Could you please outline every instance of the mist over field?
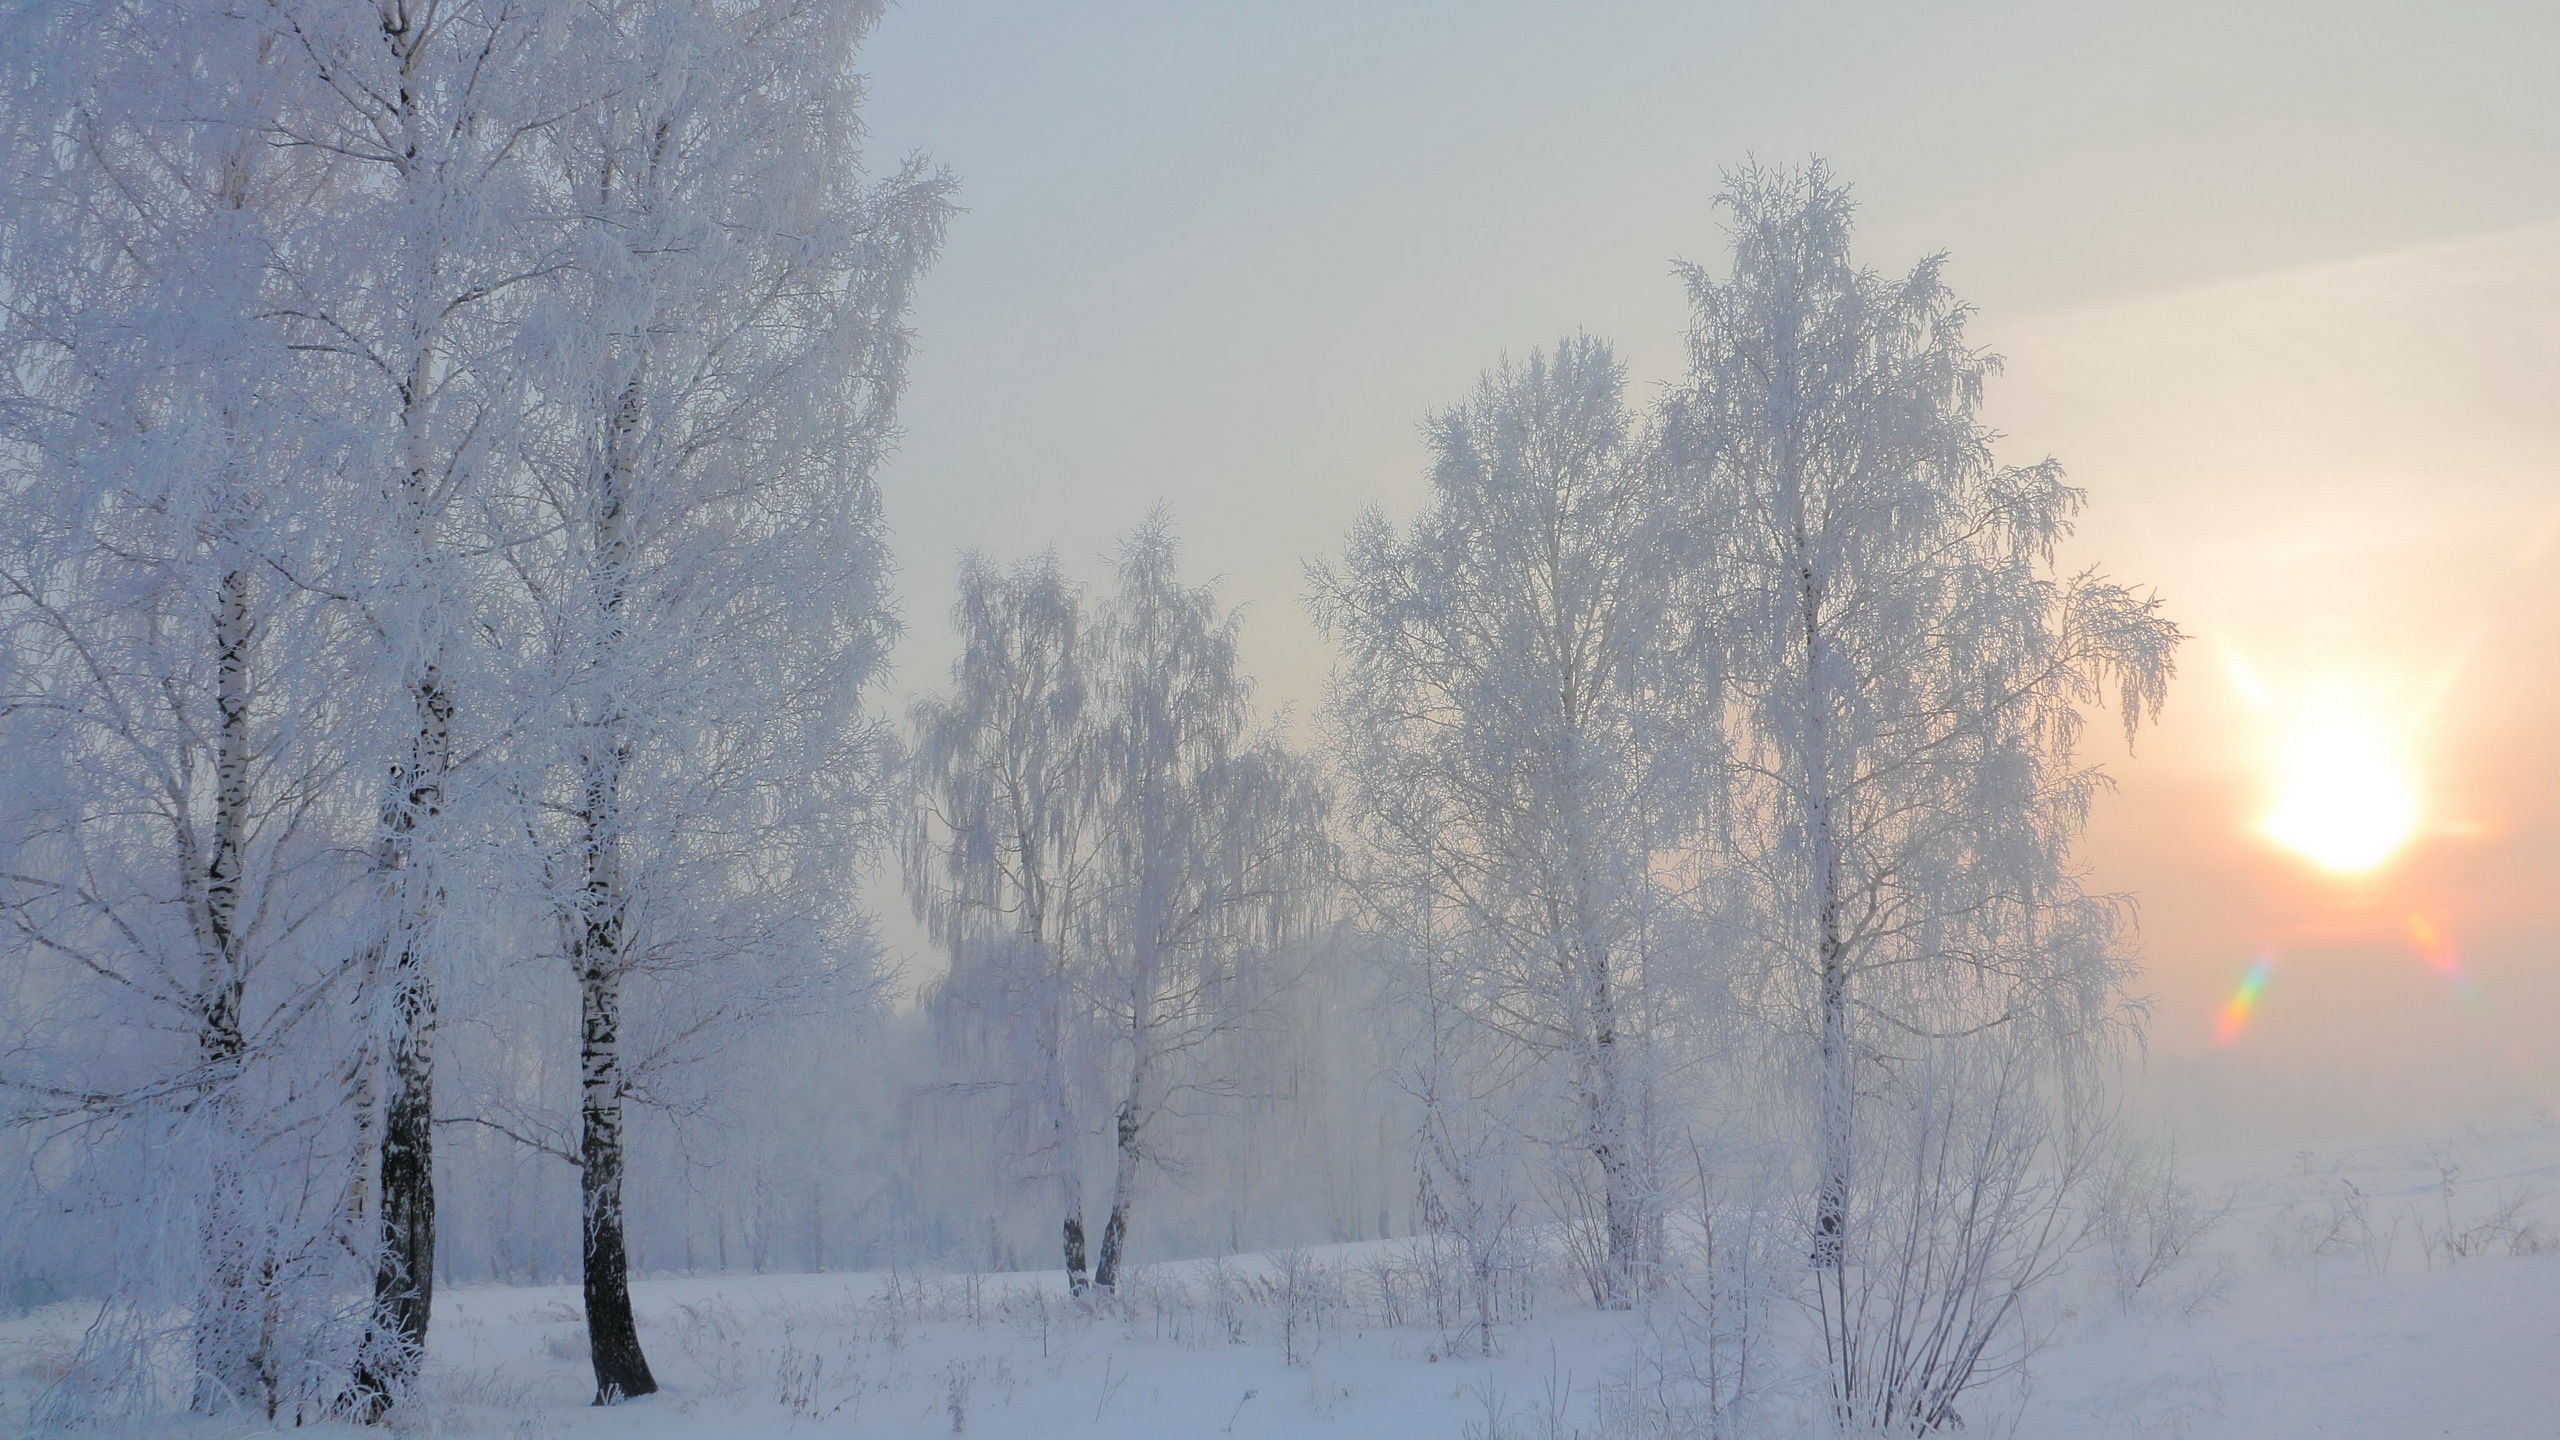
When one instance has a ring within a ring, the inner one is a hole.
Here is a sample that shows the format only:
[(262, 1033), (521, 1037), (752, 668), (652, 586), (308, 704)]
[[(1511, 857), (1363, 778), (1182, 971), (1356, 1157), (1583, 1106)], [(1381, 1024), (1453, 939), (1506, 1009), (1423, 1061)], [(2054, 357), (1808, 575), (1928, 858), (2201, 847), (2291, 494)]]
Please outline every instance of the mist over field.
[(2559, 771), (2560, 106), (2533, 67), (2560, 31), (2526, 7), (2173, 6), (2138, 19), (2023, 7), (885, 5), (878, 0), (0, 0), (0, 1424), (23, 1434), (1288, 1435), (1504, 1437), (2532, 1435), (2560, 1399), (2539, 1358), (2560, 1328)]

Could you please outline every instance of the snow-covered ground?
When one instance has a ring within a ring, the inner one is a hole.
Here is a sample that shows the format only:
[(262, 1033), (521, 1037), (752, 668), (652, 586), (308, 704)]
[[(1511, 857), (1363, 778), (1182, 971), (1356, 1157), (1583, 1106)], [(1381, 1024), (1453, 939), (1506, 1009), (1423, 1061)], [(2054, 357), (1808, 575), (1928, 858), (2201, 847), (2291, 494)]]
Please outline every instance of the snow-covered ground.
[[(1547, 1440), (1614, 1435), (1602, 1403), (1647, 1317), (1598, 1314), (1549, 1294), (1534, 1319), (1502, 1331), (1494, 1358), (1458, 1353), (1430, 1323), (1391, 1324), (1397, 1241), (1156, 1267), (1130, 1281), (1119, 1308), (1099, 1313), (1067, 1302), (1058, 1275), (715, 1275), (635, 1284), (643, 1337), (665, 1390), (641, 1403), (593, 1409), (575, 1287), (452, 1288), (440, 1300), (431, 1358), (432, 1396), (412, 1414), (411, 1433), (503, 1437), (723, 1437), (1295, 1436)], [(2547, 1121), (2458, 1136), (2189, 1156), (2182, 1173), (2225, 1214), (2194, 1258), (2121, 1303), (2092, 1255), (2036, 1322), (2051, 1333), (2022, 1392), (1971, 1409), (1972, 1432), (2035, 1437), (2560, 1437), (2560, 1127)], [(0, 1325), (0, 1403), (13, 1423), (68, 1353), (81, 1313), (66, 1304)]]

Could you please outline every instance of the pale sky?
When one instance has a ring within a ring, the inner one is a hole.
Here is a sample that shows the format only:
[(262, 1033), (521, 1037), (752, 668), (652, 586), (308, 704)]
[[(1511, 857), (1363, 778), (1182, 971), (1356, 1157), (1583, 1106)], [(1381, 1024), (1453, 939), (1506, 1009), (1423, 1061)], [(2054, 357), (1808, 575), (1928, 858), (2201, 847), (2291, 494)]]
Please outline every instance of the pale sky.
[[(902, 450), (883, 478), (911, 623), (894, 695), (938, 685), (952, 649), (943, 614), (960, 551), (1015, 555), (1052, 542), (1084, 574), (1152, 502), (1171, 506), (1198, 575), (1222, 574), (1267, 705), (1315, 706), (1327, 662), (1300, 604), (1302, 563), (1330, 552), (1362, 506), (1407, 512), (1423, 488), (1422, 420), (1491, 363), (1581, 327), (1616, 340), (1640, 387), (1676, 376), (1685, 314), (1674, 259), (1722, 264), (1712, 200), (1723, 166), (1822, 155), (1857, 188), (1864, 257), (1885, 269), (1943, 249), (1983, 341), (2010, 358), (1988, 406), (2019, 462), (2056, 454), (2092, 496), (2074, 558), (2158, 587), (2194, 640), (2164, 728), (2127, 761), (2090, 837), (2098, 883), (2139, 893), (2155, 1008), (2145, 1096), (2199, 1143), (2507, 1119), (2560, 1097), (2560, 542), (2560, 37), (2560, 8), (2545, 3), (1733, 4), (1088, 4), (907, 0), (868, 48), (875, 153), (925, 149), (958, 172), (966, 207), (913, 315), (921, 337)], [(2326, 877), (2255, 833), (2304, 737), (2341, 716), (2386, 739), (2413, 779), (2415, 838), (2367, 878)], [(2260, 954), (2274, 966), (2256, 1013), (2229, 1045), (2215, 1043), (2216, 1008)]]

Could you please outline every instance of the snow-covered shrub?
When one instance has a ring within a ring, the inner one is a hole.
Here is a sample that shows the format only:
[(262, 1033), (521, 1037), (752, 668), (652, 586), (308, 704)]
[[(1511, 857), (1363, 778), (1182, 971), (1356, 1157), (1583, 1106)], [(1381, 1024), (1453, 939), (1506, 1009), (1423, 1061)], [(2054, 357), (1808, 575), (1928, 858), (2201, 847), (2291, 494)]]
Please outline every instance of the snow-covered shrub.
[(876, 1333), (890, 1350), (902, 1349), (905, 1345), (908, 1328), (919, 1320), (931, 1318), (926, 1276), (919, 1274), (907, 1274), (893, 1268), (887, 1273), (884, 1283), (863, 1308), (868, 1318), (876, 1323)]
[(745, 1346), (747, 1323), (727, 1300), (715, 1297), (697, 1302), (677, 1301), (675, 1332), (677, 1348), (707, 1380), (712, 1394), (723, 1397), (733, 1397), (747, 1390), (749, 1359)]
[(985, 1329), (987, 1314), (987, 1292), (986, 1277), (983, 1272), (973, 1269), (952, 1279), (952, 1296), (960, 1316), (975, 1329)]
[(2087, 1222), (2108, 1288), (2119, 1305), (2129, 1311), (2139, 1303), (2162, 1303), (2190, 1315), (2218, 1303), (2228, 1289), (2231, 1268), (2227, 1258), (2204, 1256), (2198, 1247), (2229, 1214), (2229, 1201), (2209, 1206), (2178, 1176), (2174, 1151), (2125, 1150), (2101, 1168), (2090, 1190)]
[(1583, 1407), (1576, 1406), (1577, 1373), (1566, 1367), (1551, 1344), (1547, 1369), (1532, 1399), (1514, 1404), (1509, 1393), (1489, 1378), (1461, 1390), (1478, 1414), (1461, 1422), (1461, 1435), (1468, 1440), (1625, 1440), (1631, 1433), (1612, 1428), (1616, 1422), (1604, 1405), (1600, 1412), (1597, 1433), (1583, 1422)]
[(1971, 1039), (1931, 1046), (1902, 1066), (1893, 1086), (1870, 1102), (1848, 1210), (1850, 1244), (1838, 1264), (1816, 1272), (1813, 1298), (1834, 1415), (1845, 1430), (1882, 1435), (1917, 1435), (1967, 1424), (1959, 1405), (1980, 1388), (2018, 1372), (2038, 1344), (2027, 1323), (2026, 1302), (2063, 1265), (2081, 1235), (2072, 1218), (2096, 1163), (2089, 1140), (2053, 1123), (2031, 1059), (1998, 1040)]
[(1470, 1352), (1487, 1357), (1495, 1353), (1499, 1328), (1527, 1320), (1535, 1313), (1535, 1259), (1528, 1244), (1514, 1229), (1508, 1228), (1473, 1238), (1438, 1233), (1407, 1241), (1409, 1262), (1439, 1334), (1440, 1352), (1452, 1355)]
[(1006, 1326), (1016, 1334), (1039, 1340), (1044, 1358), (1049, 1355), (1053, 1337), (1089, 1322), (1094, 1312), (1078, 1298), (1056, 1296), (1036, 1282), (1006, 1286), (997, 1308)]
[(1251, 1339), (1256, 1315), (1268, 1306), (1271, 1294), (1270, 1281), (1239, 1262), (1232, 1256), (1219, 1256), (1209, 1262), (1205, 1274), (1208, 1308), (1228, 1344), (1245, 1344)]
[(1366, 1255), (1356, 1266), (1358, 1276), (1365, 1284), (1368, 1312), (1376, 1324), (1389, 1328), (1399, 1328), (1408, 1324), (1416, 1276), (1409, 1265), (1406, 1251), (1400, 1247), (1381, 1247)]
[(1100, 1302), (1118, 1315), (1133, 1336), (1143, 1330), (1154, 1338), (1186, 1342), (1190, 1337), (1192, 1320), (1198, 1308), (1189, 1286), (1175, 1269), (1162, 1265), (1134, 1266), (1124, 1272), (1114, 1290)]
[(1596, 1392), (1603, 1433), (1620, 1440), (1678, 1437), (1719, 1440), (1748, 1433), (1789, 1377), (1778, 1338), (1786, 1302), (1803, 1268), (1802, 1223), (1776, 1187), (1781, 1175), (1762, 1157), (1744, 1157), (1724, 1174), (1712, 1173), (1701, 1159), (1693, 1208), (1675, 1217), (1660, 1286), (1644, 1313), (1644, 1326), (1624, 1361)]
[(1299, 1246), (1275, 1254), (1271, 1290), (1285, 1362), (1294, 1365), (1304, 1362), (1345, 1301), (1341, 1273)]
[[(2370, 1199), (2360, 1186), (2342, 1176), (2334, 1178), (2334, 1188), (2318, 1201), (2286, 1204), (2266, 1231), (2266, 1249), (2271, 1259), (2315, 1261), (2331, 1256), (2357, 1255), (2369, 1274), (2380, 1275), (2388, 1273), (2403, 1222), (2414, 1219), (2413, 1213), (2403, 1211), (2376, 1225)], [(2426, 1241), (2423, 1224), (2417, 1225), (2420, 1240)]]
[(830, 1350), (812, 1344), (804, 1346), (796, 1333), (786, 1328), (781, 1346), (773, 1357), (773, 1395), (775, 1402), (797, 1419), (826, 1420), (847, 1412), (859, 1402), (867, 1383), (856, 1349), (843, 1345)]
[(2544, 1192), (2529, 1184), (2519, 1189), (2498, 1188), (2485, 1212), (2469, 1218), (2462, 1217), (2458, 1199), (2461, 1169), (2452, 1146), (2429, 1147), (2441, 1206), (2441, 1223), (2422, 1234), (2430, 1257), (2441, 1256), (2447, 1263), (2499, 1252), (2511, 1255), (2534, 1254), (2550, 1248), (2550, 1241), (2539, 1221), (2530, 1215)]

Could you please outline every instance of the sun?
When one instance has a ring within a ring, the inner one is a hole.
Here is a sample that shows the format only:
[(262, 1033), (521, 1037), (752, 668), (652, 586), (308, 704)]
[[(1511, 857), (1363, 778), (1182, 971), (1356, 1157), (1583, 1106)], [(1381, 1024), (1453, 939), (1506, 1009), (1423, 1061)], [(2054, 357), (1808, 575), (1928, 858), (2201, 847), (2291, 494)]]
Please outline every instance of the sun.
[(2272, 804), (2259, 821), (2260, 834), (2322, 869), (2338, 875), (2365, 875), (2382, 867), (2408, 843), (2419, 825), (2421, 806), (2417, 782), (2404, 748), (2388, 728), (2360, 715), (2332, 710), (2308, 719), (2276, 747), (2276, 781)]

